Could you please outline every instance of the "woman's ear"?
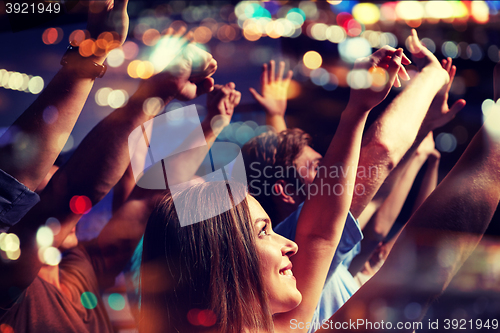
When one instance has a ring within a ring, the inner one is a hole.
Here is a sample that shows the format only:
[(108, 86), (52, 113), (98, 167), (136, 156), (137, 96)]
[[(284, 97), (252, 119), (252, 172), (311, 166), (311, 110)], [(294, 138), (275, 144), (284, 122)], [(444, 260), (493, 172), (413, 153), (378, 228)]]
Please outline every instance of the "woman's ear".
[(283, 180), (278, 180), (273, 186), (273, 191), (276, 196), (285, 203), (291, 204), (293, 205), (296, 203), (293, 196), (293, 193), (288, 193), (287, 190), (287, 183)]

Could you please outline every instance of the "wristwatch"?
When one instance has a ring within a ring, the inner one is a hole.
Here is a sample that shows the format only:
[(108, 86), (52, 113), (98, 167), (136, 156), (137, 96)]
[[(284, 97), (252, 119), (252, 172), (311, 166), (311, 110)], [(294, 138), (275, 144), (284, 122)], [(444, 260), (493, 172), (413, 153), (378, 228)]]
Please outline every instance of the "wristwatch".
[(69, 45), (66, 51), (61, 60), (60, 64), (64, 67), (68, 67), (77, 71), (81, 77), (94, 79), (97, 78), (102, 78), (107, 70), (107, 66), (96, 63), (91, 60), (80, 55), (78, 46)]

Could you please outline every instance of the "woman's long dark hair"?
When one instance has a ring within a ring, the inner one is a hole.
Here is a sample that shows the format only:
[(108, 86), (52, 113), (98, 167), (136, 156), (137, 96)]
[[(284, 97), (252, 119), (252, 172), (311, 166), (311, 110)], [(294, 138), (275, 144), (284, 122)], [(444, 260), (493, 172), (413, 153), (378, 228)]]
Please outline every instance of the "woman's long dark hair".
[[(233, 184), (229, 186), (224, 182), (210, 182), (196, 185), (171, 196), (166, 196), (150, 216), (144, 237), (143, 259), (141, 270), (141, 332), (147, 333), (156, 332), (199, 332), (210, 330), (226, 333), (240, 332), (245, 328), (252, 330), (272, 331), (272, 318), (261, 276), (259, 260), (254, 241), (254, 231), (246, 199), (236, 205), (232, 205), (234, 197), (244, 198), (245, 186)], [(178, 216), (178, 211), (192, 221), (200, 220), (199, 216), (214, 216), (203, 221), (181, 227)], [(204, 322), (197, 322), (196, 314), (202, 310)]]

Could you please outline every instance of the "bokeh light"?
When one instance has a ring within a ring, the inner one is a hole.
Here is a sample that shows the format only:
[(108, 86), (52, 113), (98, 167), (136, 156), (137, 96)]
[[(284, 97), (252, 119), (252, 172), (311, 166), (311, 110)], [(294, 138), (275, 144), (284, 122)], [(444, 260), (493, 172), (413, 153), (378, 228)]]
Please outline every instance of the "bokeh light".
[(61, 252), (56, 248), (51, 246), (47, 247), (40, 247), (38, 253), (39, 260), (44, 264), (51, 266), (57, 266), (60, 262), (62, 258)]
[(128, 94), (125, 90), (121, 89), (117, 89), (109, 93), (107, 100), (109, 106), (116, 109), (121, 107), (127, 103), (128, 99)]
[(440, 133), (436, 138), (435, 140), (436, 144), (436, 148), (440, 151), (449, 153), (454, 151), (455, 150), (457, 145), (457, 141), (454, 135), (450, 133)]
[(424, 9), (423, 4), (418, 1), (398, 1), (396, 7), (396, 13), (399, 18), (405, 20), (419, 20), (423, 18), (425, 13)]
[(318, 52), (314, 51), (309, 51), (304, 54), (303, 58), (303, 62), (306, 67), (310, 69), (314, 69), (319, 68), (322, 64), (322, 58), (320, 54)]
[(333, 43), (337, 43), (337, 44), (342, 42), (346, 40), (347, 35), (346, 31), (342, 27), (335, 25), (329, 26), (325, 33), (328, 40)]
[(73, 46), (78, 46), (87, 38), (88, 34), (88, 32), (79, 29), (72, 32), (69, 37), (69, 43)]
[(113, 91), (113, 89), (109, 87), (103, 87), (98, 90), (95, 95), (95, 99), (96, 103), (100, 106), (108, 106), (108, 98), (109, 94)]
[(108, 55), (106, 60), (108, 65), (111, 67), (118, 67), (122, 65), (125, 59), (125, 55), (123, 50), (119, 48), (114, 48), (116, 49), (111, 50)]
[(459, 52), (459, 50), (458, 46), (455, 42), (451, 41), (447, 41), (443, 43), (441, 50), (444, 56), (447, 57), (454, 59), (458, 56)]
[(195, 42), (199, 43), (204, 44), (210, 41), (212, 37), (212, 32), (209, 28), (204, 26), (200, 26), (195, 29), (193, 34), (194, 40)]
[(37, 94), (41, 92), (43, 90), (44, 86), (44, 80), (39, 76), (35, 76), (31, 78), (28, 85), (29, 92), (33, 94)]
[(154, 46), (159, 41), (161, 36), (159, 31), (155, 29), (148, 29), (143, 33), (142, 38), (143, 43), (148, 46)]
[(47, 226), (41, 226), (38, 230), (36, 235), (36, 239), (38, 246), (43, 247), (48, 247), (52, 245), (54, 239), (54, 235), (52, 229)]
[(120, 311), (124, 309), (125, 307), (125, 301), (124, 297), (120, 294), (116, 293), (113, 293), (108, 296), (108, 304), (110, 307), (112, 309), (116, 311)]
[(376, 4), (368, 3), (357, 3), (353, 8), (353, 17), (358, 21), (363, 24), (372, 24), (377, 23), (380, 18), (380, 10)]
[(83, 306), (87, 309), (91, 310), (95, 308), (97, 306), (98, 300), (96, 296), (96, 295), (89, 291), (82, 293), (80, 300)]
[(62, 39), (64, 34), (62, 29), (57, 27), (58, 28), (47, 28), (42, 35), (42, 40), (44, 44), (49, 45), (54, 44), (58, 44)]
[(80, 196), (76, 195), (71, 198), (69, 205), (70, 205), (70, 207), (71, 211), (75, 214), (79, 215), (88, 213), (91, 209), (92, 208), (92, 204), (90, 200), (87, 196), (84, 195)]
[(122, 45), (122, 49), (124, 54), (125, 59), (130, 60), (135, 59), (135, 57), (137, 57), (139, 51), (139, 47), (138, 46), (135, 42), (131, 41), (127, 41)]
[(339, 51), (341, 58), (345, 61), (350, 63), (354, 63), (356, 59), (368, 56), (371, 54), (371, 47), (368, 41), (360, 36), (355, 38), (350, 38), (339, 44)]
[(152, 97), (147, 99), (146, 99), (143, 104), (143, 112), (150, 116), (155, 116), (161, 112), (163, 110), (164, 106), (163, 100), (157, 97)]
[(58, 235), (61, 229), (61, 225), (58, 219), (54, 217), (49, 217), (51, 218), (48, 218), (45, 224), (48, 227), (52, 230), (53, 235)]
[(366, 70), (360, 70), (356, 69), (350, 71), (347, 77), (347, 81), (349, 86), (353, 89), (366, 89), (371, 87), (372, 83), (372, 77), (368, 71)]

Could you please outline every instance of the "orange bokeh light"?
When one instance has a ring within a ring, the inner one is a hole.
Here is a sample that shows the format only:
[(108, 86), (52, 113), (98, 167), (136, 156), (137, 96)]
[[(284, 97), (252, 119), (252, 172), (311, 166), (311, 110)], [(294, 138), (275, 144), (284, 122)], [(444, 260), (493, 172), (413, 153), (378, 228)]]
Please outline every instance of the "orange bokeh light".
[(88, 57), (92, 55), (93, 55), (97, 48), (95, 42), (91, 39), (87, 39), (83, 41), (82, 41), (79, 46), (79, 53), (84, 57)]
[(205, 26), (200, 26), (194, 30), (194, 41), (201, 44), (205, 44), (205, 43), (209, 42), (212, 37), (212, 30)]
[(48, 45), (55, 44), (59, 43), (62, 39), (63, 35), (63, 33), (62, 29), (58, 28), (47, 28), (42, 35), (42, 39), (43, 43)]
[(89, 34), (82, 30), (76, 30), (72, 32), (69, 37), (69, 41), (72, 46), (79, 46), (87, 37), (87, 35)]

